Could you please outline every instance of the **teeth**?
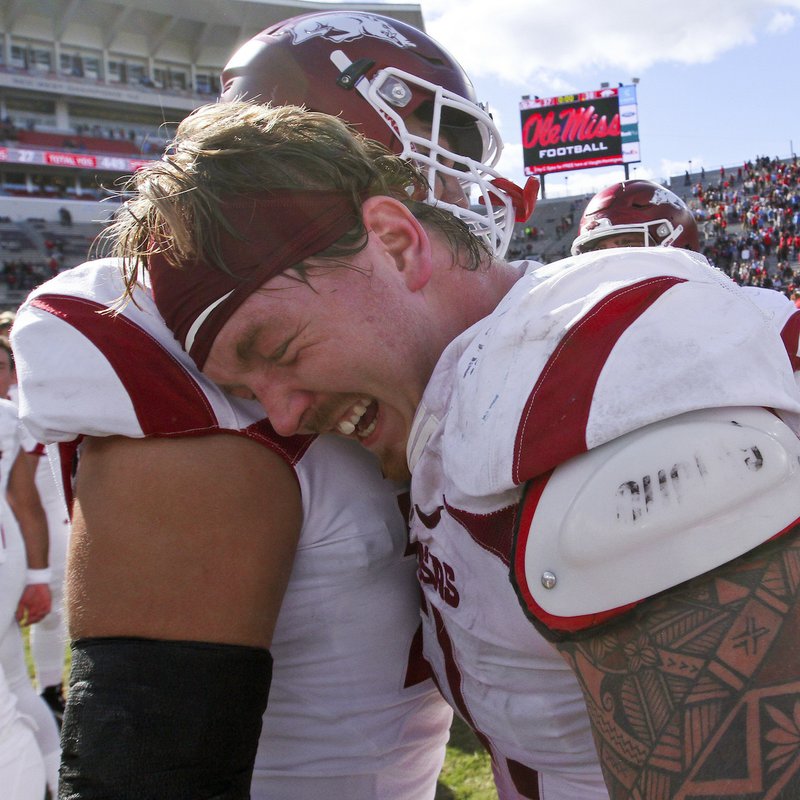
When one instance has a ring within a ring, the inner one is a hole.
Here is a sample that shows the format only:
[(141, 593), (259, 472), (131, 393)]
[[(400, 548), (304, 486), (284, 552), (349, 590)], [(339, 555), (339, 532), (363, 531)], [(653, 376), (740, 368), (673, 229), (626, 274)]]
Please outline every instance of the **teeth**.
[[(337, 425), (337, 430), (344, 435), (352, 435), (356, 430), (356, 426), (365, 413), (371, 401), (367, 398), (363, 398), (353, 405), (349, 418), (340, 421)], [(373, 421), (366, 432), (360, 435), (364, 437), (374, 430), (375, 425)]]
[(369, 436), (374, 431), (376, 426), (377, 420), (373, 420), (373, 421), (364, 431), (359, 433), (358, 436), (361, 438), (365, 438)]

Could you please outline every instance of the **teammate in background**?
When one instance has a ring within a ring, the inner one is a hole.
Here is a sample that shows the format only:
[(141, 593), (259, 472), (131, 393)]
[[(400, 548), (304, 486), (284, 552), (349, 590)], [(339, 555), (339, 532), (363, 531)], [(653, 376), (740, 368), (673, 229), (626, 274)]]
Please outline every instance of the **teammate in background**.
[(700, 248), (698, 227), (691, 211), (681, 198), (667, 188), (648, 180), (634, 179), (614, 184), (595, 194), (586, 206), (579, 224), (579, 232), (571, 247), (572, 255), (614, 247), (655, 246), (676, 246), (699, 252)]
[(65, 704), (62, 684), (64, 673), (65, 654), (68, 640), (64, 604), (64, 590), (66, 559), (70, 530), (69, 518), (64, 499), (54, 474), (44, 446), (36, 442), (32, 451), (26, 451), (26, 456), (32, 463), (37, 491), (46, 515), (49, 535), (49, 546), (51, 610), (44, 618), (31, 627), (29, 643), (35, 681), (41, 695), (51, 710), (59, 727), (62, 721)]
[[(50, 610), (47, 522), (34, 483), (33, 473), (21, 447), (22, 432), (14, 404), (4, 398), (0, 402), (0, 521), (2, 529), (0, 540), (0, 708), (0, 775), (9, 780), (3, 783), (3, 791), (10, 797), (43, 797), (45, 780), (54, 796), (57, 790), (59, 753), (58, 731), (50, 710), (34, 690), (27, 671), (20, 626), (38, 623)], [(0, 336), (0, 396), (6, 396), (13, 377), (13, 356), (7, 339)], [(17, 763), (11, 759), (17, 755), (21, 758)], [(31, 737), (36, 745), (31, 748)]]
[(8, 337), (15, 318), (15, 312), (12, 310), (5, 310), (0, 313), (0, 335)]
[[(71, 683), (63, 734), (62, 794), (71, 798), (169, 796), (176, 798), (245, 797), (274, 661), (269, 710), (264, 719), (252, 788), (253, 798), (306, 798), (320, 795), (351, 800), (433, 798), (451, 717), (419, 655), (419, 597), (404, 519), (404, 488), (381, 477), (375, 461), (353, 444), (325, 438), (275, 436), (259, 405), (229, 397), (205, 380), (182, 352), (154, 306), (146, 277), (132, 289), (134, 299), (118, 315), (98, 313), (114, 308), (125, 287), (120, 263), (108, 259), (65, 272), (35, 292), (20, 312), (14, 335), (21, 366), (21, 406), (31, 428), (47, 442), (60, 442), (64, 471), (77, 469), (68, 591), (73, 652)], [(423, 33), (393, 20), (349, 12), (308, 16), (383, 31), (341, 42), (332, 33), (312, 42), (299, 35), (304, 17), (252, 42), (251, 53), (283, 52), (277, 64), (293, 70), (276, 84), (303, 76), (321, 82), (320, 98), (337, 114), (345, 104), (322, 68), (307, 62), (309, 52), (366, 52), (387, 69), (369, 72), (374, 85), (383, 86), (391, 73), (399, 120), (411, 120), (410, 109), (427, 108), (433, 139), (382, 123), (375, 135), (427, 162), (438, 190), (481, 184), (484, 174), (496, 182), (484, 194), (501, 208), (466, 220), (493, 246), (501, 249), (512, 231), (507, 209), (532, 208), (534, 183), (522, 192), (476, 161), (500, 148), (490, 117), (473, 101), (472, 85), (451, 57)], [(271, 69), (240, 51), (226, 76), (226, 99), (272, 84)], [(482, 145), (449, 176), (457, 153), (444, 149), (440, 140), (471, 131)], [(343, 116), (366, 126), (378, 111), (363, 95), (341, 87), (347, 98), (358, 98)], [(458, 103), (454, 132), (438, 128), (442, 112)], [(339, 155), (331, 142), (326, 165)], [(131, 723), (121, 735), (119, 713)], [(416, 77), (445, 83), (449, 92)], [(389, 70), (396, 56), (403, 71)]]
[[(700, 238), (697, 223), (691, 211), (679, 197), (664, 187), (647, 180), (631, 180), (612, 185), (598, 192), (588, 203), (580, 222), (579, 233), (572, 244), (572, 255), (615, 247), (678, 247), (700, 252)], [(795, 304), (779, 291), (757, 287), (742, 287), (749, 297), (768, 317), (781, 335), (800, 383), (800, 315)]]
[[(63, 605), (64, 580), (67, 545), (69, 537), (69, 520), (63, 497), (45, 452), (44, 445), (30, 442), (32, 449), (23, 451), (31, 464), (40, 501), (46, 513), (49, 538), (49, 557), (51, 610), (42, 620), (31, 626), (29, 642), (35, 682), (60, 727), (65, 703), (62, 684), (67, 639), (66, 624)], [(8, 337), (15, 319), (15, 311), (5, 311), (0, 314), (0, 335)], [(17, 394), (16, 375), (12, 373), (12, 380), (6, 396), (16, 405), (18, 401)]]
[[(497, 783), (502, 797), (550, 797), (547, 782), (530, 783), (531, 757), (553, 731), (547, 703), (558, 704), (559, 686), (545, 637), (555, 643), (581, 683), (610, 794), (616, 799), (709, 796), (786, 799), (800, 794), (794, 744), (800, 681), (796, 645), (800, 631), (800, 469), (800, 399), (780, 336), (743, 291), (695, 252), (671, 246), (590, 253), (521, 274), (517, 267), (491, 258), (469, 234), (456, 237), (444, 218), (421, 210), (406, 198), (407, 176), (392, 184), (392, 163), (358, 147), (323, 170), (312, 139), (277, 109), (258, 121), (247, 108), (208, 109), (184, 123), (161, 171), (140, 174), (137, 235), (162, 315), (199, 367), (222, 388), (261, 401), (275, 429), (285, 435), (338, 432), (379, 456), (385, 473), (400, 479), (412, 471), (412, 533), (419, 546), (425, 651), (447, 696), (507, 766)], [(249, 136), (288, 145), (302, 142), (283, 175), (254, 157)], [(357, 179), (379, 164), (387, 183)], [(570, 795), (558, 784), (552, 797), (583, 797), (573, 777)], [(180, 155), (204, 152), (188, 171)], [(219, 149), (203, 148), (208, 136)]]

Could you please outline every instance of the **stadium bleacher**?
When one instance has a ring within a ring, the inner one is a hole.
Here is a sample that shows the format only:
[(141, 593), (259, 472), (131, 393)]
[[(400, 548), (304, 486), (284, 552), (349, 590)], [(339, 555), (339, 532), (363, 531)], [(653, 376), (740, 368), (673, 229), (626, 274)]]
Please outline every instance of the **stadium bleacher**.
[[(703, 170), (670, 177), (668, 187), (686, 202), (698, 221), (704, 255), (739, 283), (777, 289), (791, 296), (800, 283), (800, 167), (796, 159), (770, 159), (762, 156), (746, 159), (739, 165), (707, 173)], [(581, 214), (592, 195), (540, 200), (531, 222), (517, 225), (509, 254), (510, 258), (527, 258), (548, 263), (568, 255), (571, 243), (577, 235)]]
[(139, 156), (141, 152), (135, 141), (125, 138), (110, 138), (98, 136), (91, 136), (76, 135), (69, 130), (61, 133), (30, 130), (20, 130), (17, 134), (16, 139), (19, 144), (39, 148), (79, 150), (85, 152), (113, 153), (134, 156)]

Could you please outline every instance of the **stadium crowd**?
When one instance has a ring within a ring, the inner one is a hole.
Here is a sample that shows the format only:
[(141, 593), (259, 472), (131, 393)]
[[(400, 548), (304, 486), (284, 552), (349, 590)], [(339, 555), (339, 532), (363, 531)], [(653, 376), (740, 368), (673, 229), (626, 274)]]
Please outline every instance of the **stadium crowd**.
[(767, 157), (758, 157), (745, 163), (735, 172), (726, 172), (714, 183), (697, 182), (692, 188), (691, 197), (686, 199), (705, 236), (703, 252), (708, 259), (741, 285), (775, 289), (793, 298), (800, 284), (800, 169), (796, 157), (789, 162)]
[[(796, 157), (789, 160), (759, 156), (745, 162), (735, 170), (722, 168), (719, 172), (707, 172), (703, 169), (691, 176), (688, 184), (673, 178), (670, 183), (671, 189), (684, 199), (695, 217), (701, 232), (703, 254), (739, 284), (774, 289), (792, 297), (800, 291), (800, 166)], [(533, 220), (517, 226), (509, 251), (511, 258), (536, 258), (546, 263), (566, 256), (566, 244), (577, 234), (577, 224), (588, 197), (566, 198), (556, 206), (552, 226), (543, 222), (545, 206), (541, 205)]]
[(11, 260), (4, 260), (0, 269), (0, 284), (4, 285), (9, 291), (26, 290), (31, 290), (48, 278), (53, 276), (56, 272), (46, 266), (35, 264), (25, 260), (15, 259)]

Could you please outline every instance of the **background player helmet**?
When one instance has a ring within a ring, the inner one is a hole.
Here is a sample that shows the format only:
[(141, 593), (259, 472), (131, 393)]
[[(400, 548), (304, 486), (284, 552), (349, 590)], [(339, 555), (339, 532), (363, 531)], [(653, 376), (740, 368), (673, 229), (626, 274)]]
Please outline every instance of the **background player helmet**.
[[(221, 100), (255, 100), (275, 105), (292, 104), (341, 117), (362, 134), (385, 145), (394, 152), (419, 164), (425, 173), (430, 187), (428, 200), (457, 214), (502, 257), (511, 239), (515, 219), (529, 218), (534, 206), (539, 182), (529, 182), (524, 191), (499, 175), (494, 169), (503, 147), (499, 131), (484, 106), (476, 101), (473, 85), (456, 60), (425, 33), (403, 22), (375, 14), (352, 11), (327, 11), (296, 16), (268, 28), (240, 47), (223, 70)], [(457, 178), (469, 199), (474, 188), (482, 208), (468, 209), (434, 198), (437, 182), (444, 175)], [(412, 134), (406, 123), (412, 116), (430, 126), (430, 133)]]
[(676, 246), (696, 251), (700, 249), (698, 229), (692, 213), (681, 198), (663, 186), (647, 180), (630, 180), (615, 184), (600, 191), (589, 202), (580, 221), (579, 232), (572, 245), (571, 252), (575, 255), (593, 250), (599, 240), (609, 236), (633, 232), (642, 234), (642, 246)]

